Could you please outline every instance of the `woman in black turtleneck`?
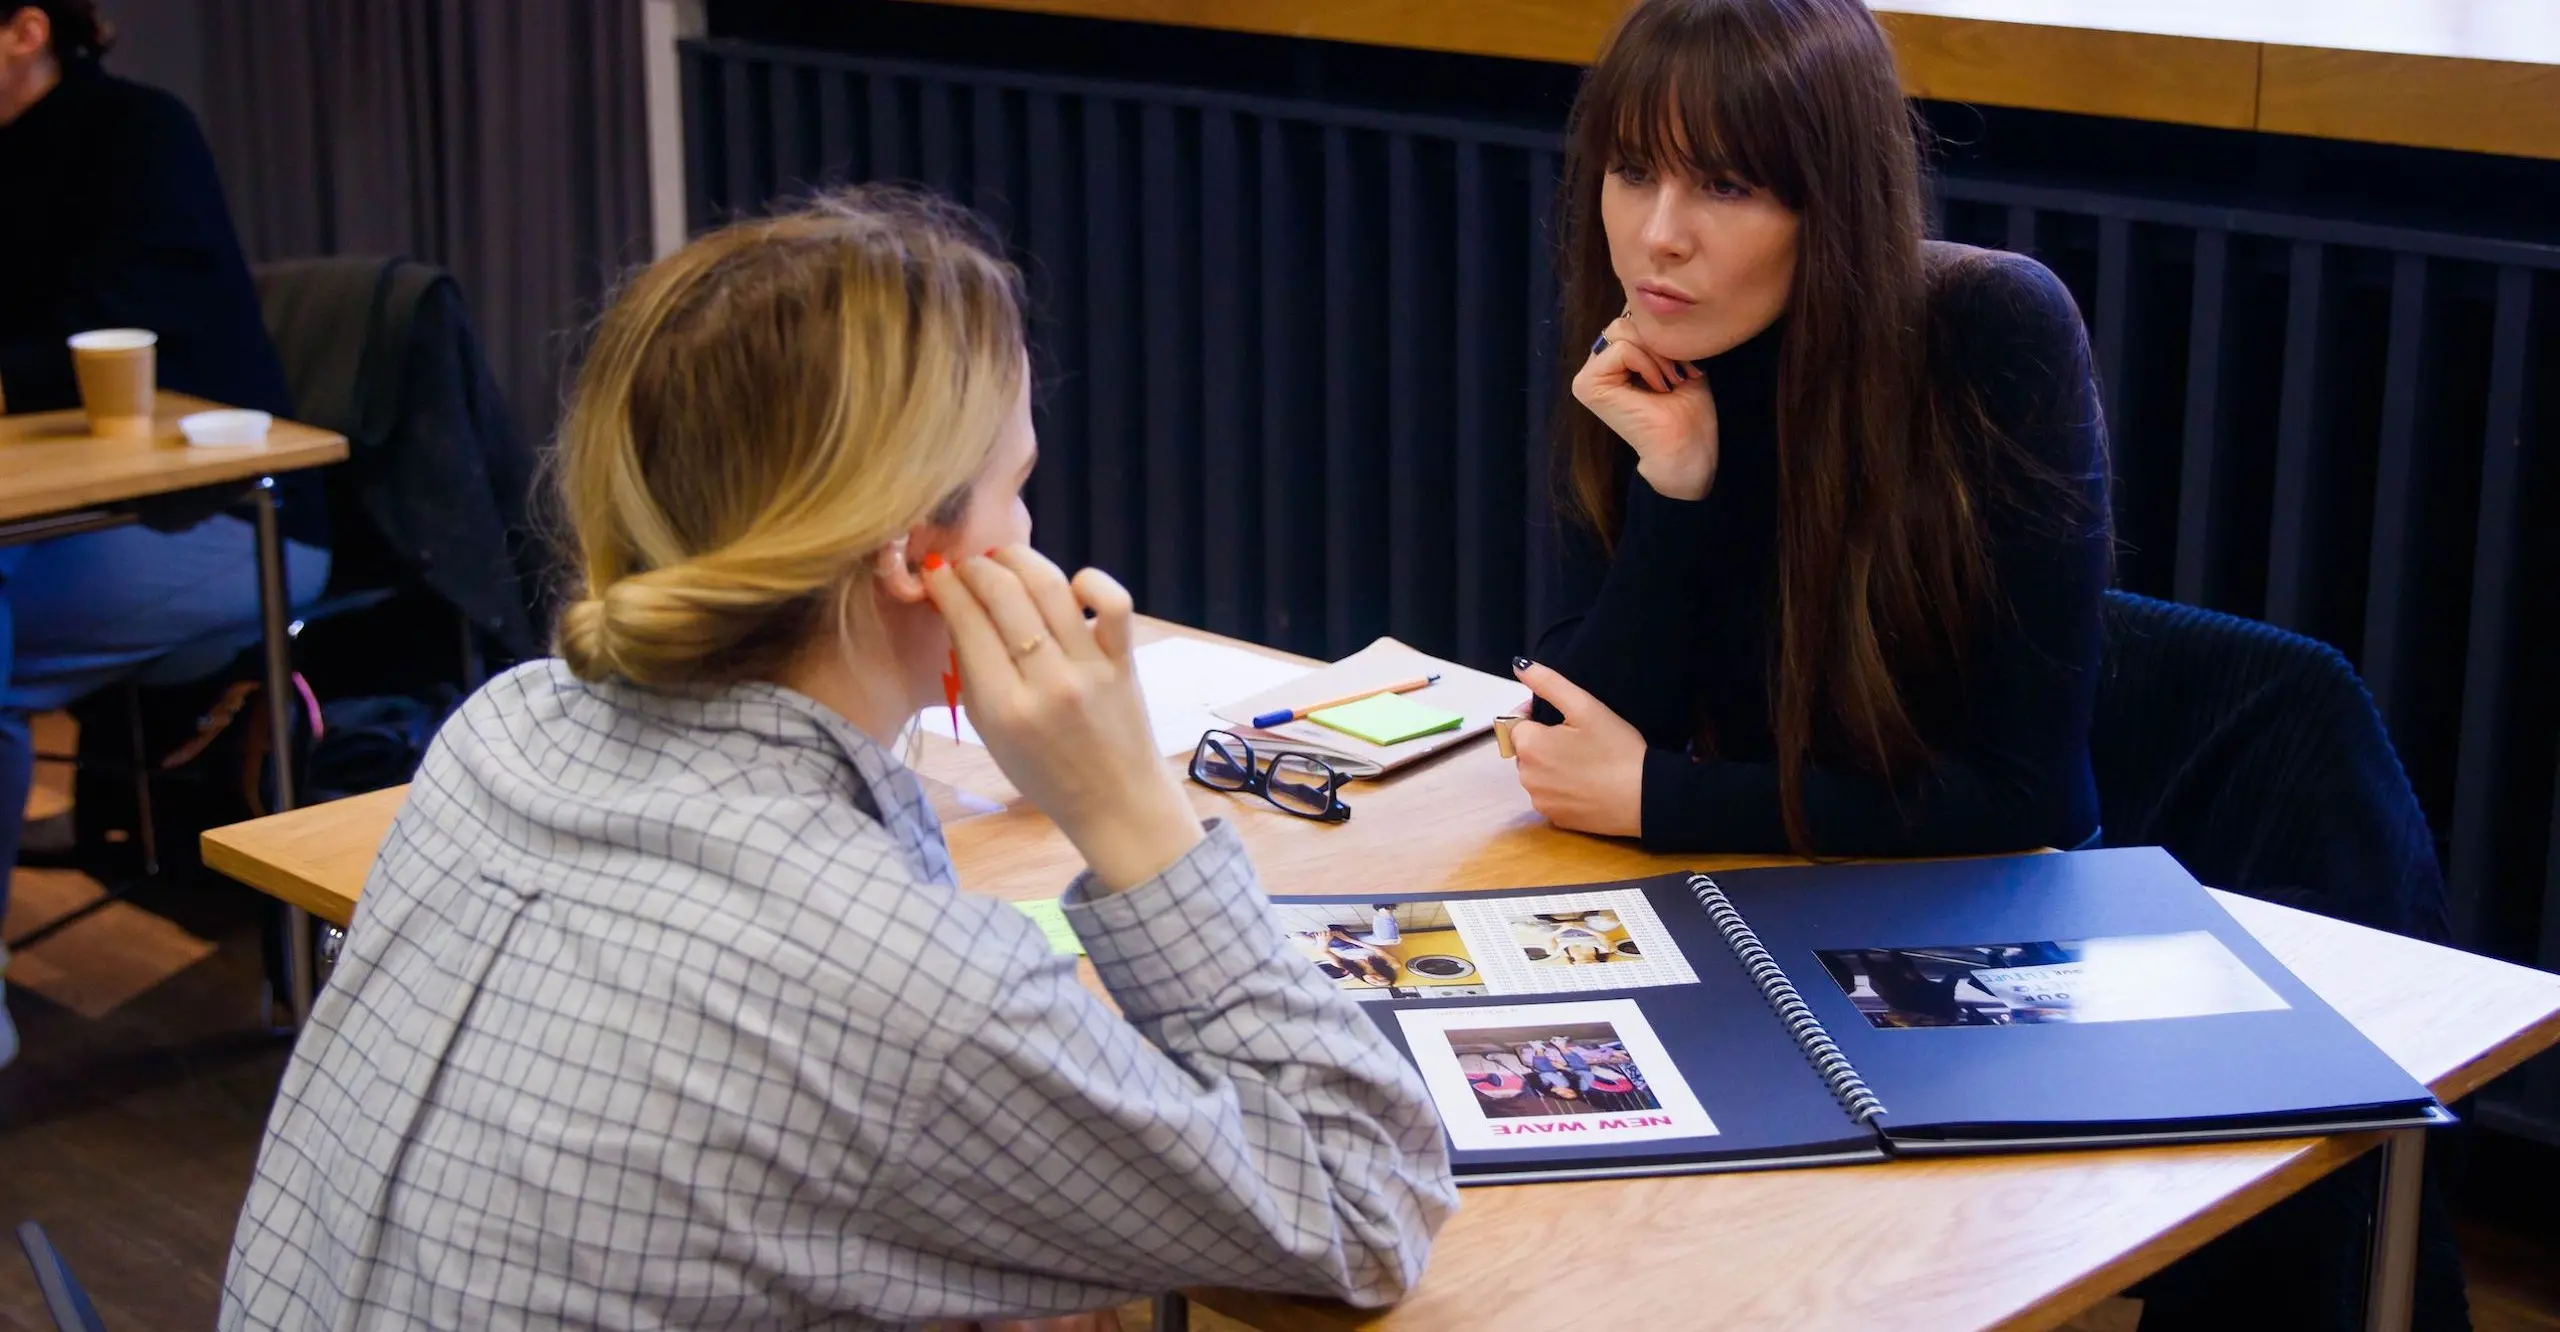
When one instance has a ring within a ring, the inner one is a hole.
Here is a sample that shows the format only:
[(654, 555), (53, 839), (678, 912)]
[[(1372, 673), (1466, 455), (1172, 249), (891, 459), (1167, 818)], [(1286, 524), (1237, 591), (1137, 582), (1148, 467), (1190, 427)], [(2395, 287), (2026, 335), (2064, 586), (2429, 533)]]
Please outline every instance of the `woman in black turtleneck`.
[(1541, 698), (1538, 721), (1515, 732), (1521, 779), (1537, 808), (1562, 827), (1641, 838), (1651, 849), (1856, 855), (1962, 853), (2083, 844), (2098, 831), (2088, 734), (2110, 553), (2103, 423), (2080, 321), (2068, 292), (2034, 260), (1924, 241), (1917, 144), (1882, 33), (1858, 0), (1646, 0), (1626, 17), (1584, 85), (1575, 110), (1567, 178), (1564, 324), (1576, 370), (1560, 431), (1567, 593), (1584, 609), (1547, 632), (1518, 674)]

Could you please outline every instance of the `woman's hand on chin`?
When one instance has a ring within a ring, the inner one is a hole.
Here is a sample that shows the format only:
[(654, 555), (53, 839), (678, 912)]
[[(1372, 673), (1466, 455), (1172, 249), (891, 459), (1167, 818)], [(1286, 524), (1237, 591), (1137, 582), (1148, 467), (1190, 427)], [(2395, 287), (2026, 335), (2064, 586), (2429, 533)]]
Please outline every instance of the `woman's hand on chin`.
[(1587, 692), (1546, 666), (1515, 660), (1515, 676), (1562, 715), (1561, 725), (1518, 722), (1511, 731), (1519, 779), (1537, 811), (1558, 827), (1602, 835), (1637, 837), (1641, 831), (1642, 794), (1647, 743), (1640, 732)]
[(1100, 570), (1084, 569), (1071, 582), (1054, 563), (1027, 546), (1012, 546), (950, 564), (930, 557), (923, 568), (926, 588), (949, 628), (972, 721), (1004, 773), (1067, 835), (1105, 888), (1116, 891), (1136, 886), (1161, 873), (1201, 840), (1202, 829), (1181, 787), (1155, 748), (1132, 657), (1132, 597)]
[(1700, 500), (1710, 492), (1717, 472), (1719, 435), (1715, 402), (1702, 370), (1657, 354), (1638, 343), (1633, 322), (1624, 315), (1607, 326), (1589, 359), (1572, 381), (1573, 395), (1635, 451), (1638, 472), (1657, 493), (1674, 500)]

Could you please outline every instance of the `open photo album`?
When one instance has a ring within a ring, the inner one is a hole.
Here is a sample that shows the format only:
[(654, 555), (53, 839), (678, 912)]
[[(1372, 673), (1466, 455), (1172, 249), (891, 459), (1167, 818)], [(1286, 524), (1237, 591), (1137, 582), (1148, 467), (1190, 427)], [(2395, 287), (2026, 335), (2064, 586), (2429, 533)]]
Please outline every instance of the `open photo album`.
[(1357, 999), (1421, 1072), (1443, 1117), (1461, 1182), (1485, 1183), (1870, 1161), (1891, 1155), (2157, 1143), (2425, 1125), (2449, 1119), (2431, 1094), (2279, 963), (2164, 851), (2128, 849), (1981, 860), (1679, 874), (1600, 885), (1398, 898), (1273, 898), (1281, 932), (1325, 977)]

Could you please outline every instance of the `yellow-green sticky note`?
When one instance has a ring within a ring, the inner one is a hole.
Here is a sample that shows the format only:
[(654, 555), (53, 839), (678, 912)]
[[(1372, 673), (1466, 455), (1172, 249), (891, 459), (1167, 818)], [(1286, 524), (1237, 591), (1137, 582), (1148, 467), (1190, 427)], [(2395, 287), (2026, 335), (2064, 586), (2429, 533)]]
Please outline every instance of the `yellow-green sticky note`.
[(1391, 746), (1414, 738), (1459, 728), (1464, 723), (1462, 714), (1420, 703), (1400, 694), (1381, 694), (1309, 714), (1307, 719), (1378, 746)]
[(1028, 917), (1040, 928), (1054, 953), (1061, 955), (1083, 955), (1085, 950), (1063, 913), (1060, 901), (1055, 898), (1013, 901), (1012, 905)]

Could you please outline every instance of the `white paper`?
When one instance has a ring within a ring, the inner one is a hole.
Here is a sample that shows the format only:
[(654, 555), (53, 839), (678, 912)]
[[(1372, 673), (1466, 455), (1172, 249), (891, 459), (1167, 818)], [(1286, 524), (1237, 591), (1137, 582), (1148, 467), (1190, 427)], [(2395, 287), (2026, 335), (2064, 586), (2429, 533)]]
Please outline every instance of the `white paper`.
[[(1720, 1132), (1632, 999), (1612, 999), (1497, 1006), (1445, 1006), (1399, 1009), (1395, 1014), (1456, 1151), (1497, 1151), (1703, 1137)], [(1579, 1063), (1555, 1056), (1559, 1047), (1571, 1049)]]
[[(1309, 673), (1307, 667), (1223, 644), (1183, 637), (1172, 637), (1139, 646), (1133, 655), (1157, 752), (1167, 756), (1191, 754), (1204, 731), (1229, 727), (1209, 709), (1240, 695), (1265, 691)], [(984, 745), (962, 706), (956, 732), (949, 710), (937, 706), (922, 711), (918, 721), (928, 733), (948, 737), (967, 744)]]

